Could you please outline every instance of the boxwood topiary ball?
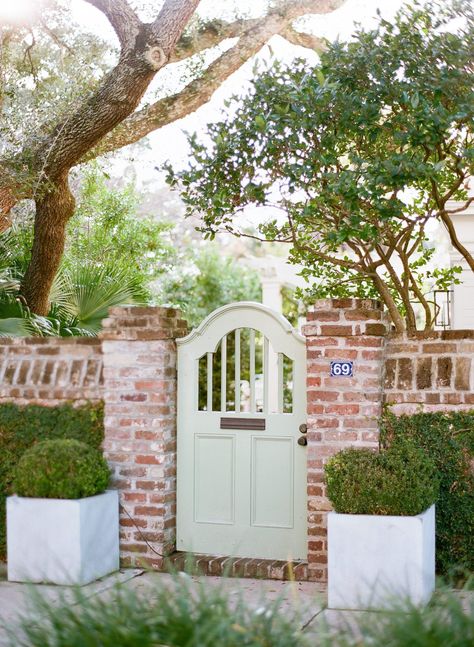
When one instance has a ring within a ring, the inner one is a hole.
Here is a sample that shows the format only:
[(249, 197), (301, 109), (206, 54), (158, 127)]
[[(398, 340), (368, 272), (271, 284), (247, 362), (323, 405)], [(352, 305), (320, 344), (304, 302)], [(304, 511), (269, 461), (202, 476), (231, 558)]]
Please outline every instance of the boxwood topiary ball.
[(379, 452), (361, 448), (348, 448), (333, 456), (325, 466), (325, 477), (328, 497), (337, 513), (351, 514), (411, 516), (419, 514), (436, 502), (439, 494), (439, 479), (434, 462), (420, 449), (407, 441)]
[(16, 494), (23, 497), (42, 498), (75, 499), (93, 496), (105, 491), (110, 477), (110, 470), (105, 460), (99, 451), (84, 443), (73, 439), (58, 439), (39, 442), (24, 453), (18, 463), (15, 471), (13, 484)]

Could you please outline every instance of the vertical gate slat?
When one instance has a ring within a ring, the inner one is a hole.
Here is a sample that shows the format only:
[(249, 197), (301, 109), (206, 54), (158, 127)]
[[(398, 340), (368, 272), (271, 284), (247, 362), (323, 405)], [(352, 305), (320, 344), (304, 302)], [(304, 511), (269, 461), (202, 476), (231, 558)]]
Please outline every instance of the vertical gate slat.
[(278, 413), (284, 413), (284, 373), (283, 366), (284, 368), (283, 359), (283, 353), (278, 353), (277, 365), (278, 367)]
[(249, 347), (249, 352), (250, 356), (249, 360), (250, 366), (250, 373), (249, 377), (250, 381), (250, 412), (256, 412), (255, 389), (255, 330), (250, 328)]
[(213, 353), (208, 351), (207, 356), (207, 411), (212, 411), (213, 381)]
[(264, 382), (263, 397), (263, 413), (269, 413), (269, 401), (269, 350), (269, 342), (267, 337), (265, 335), (264, 339), (263, 362), (263, 378)]
[(227, 335), (224, 335), (221, 341), (221, 411), (224, 412), (226, 411), (227, 399)]
[(238, 413), (240, 412), (240, 381), (241, 377), (240, 364), (240, 329), (236, 329), (235, 332), (235, 412)]

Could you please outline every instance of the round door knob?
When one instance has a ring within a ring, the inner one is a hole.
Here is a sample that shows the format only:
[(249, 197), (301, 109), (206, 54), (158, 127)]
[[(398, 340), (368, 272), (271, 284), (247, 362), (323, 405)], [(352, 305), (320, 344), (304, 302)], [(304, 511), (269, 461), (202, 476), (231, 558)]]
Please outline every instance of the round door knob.
[(300, 433), (304, 434), (307, 433), (307, 425), (305, 424), (301, 424), (299, 427), (299, 429)]
[(307, 437), (303, 436), (298, 438), (298, 441), (297, 441), (300, 446), (306, 446), (308, 442), (307, 439)]

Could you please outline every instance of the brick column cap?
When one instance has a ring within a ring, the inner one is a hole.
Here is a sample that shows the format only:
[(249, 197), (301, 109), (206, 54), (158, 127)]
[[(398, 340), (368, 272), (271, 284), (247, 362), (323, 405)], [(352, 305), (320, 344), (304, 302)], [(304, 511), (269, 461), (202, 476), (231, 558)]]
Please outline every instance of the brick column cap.
[(139, 306), (127, 306), (123, 307), (113, 307), (109, 309), (109, 316), (102, 321), (103, 329), (99, 336), (103, 340), (152, 340), (175, 339), (187, 335), (187, 322), (181, 318), (181, 312), (177, 309), (158, 306), (143, 307)]
[(371, 299), (358, 299), (349, 298), (345, 299), (322, 299), (317, 301), (307, 314), (308, 323), (303, 327), (302, 332), (307, 338), (316, 336), (337, 338), (338, 337), (370, 336), (383, 337), (389, 332), (390, 325), (388, 315), (383, 310), (382, 302)]
[(314, 302), (309, 311), (337, 309), (352, 309), (375, 310), (383, 311), (383, 304), (380, 300), (372, 299), (350, 298), (329, 298), (325, 299), (319, 299)]

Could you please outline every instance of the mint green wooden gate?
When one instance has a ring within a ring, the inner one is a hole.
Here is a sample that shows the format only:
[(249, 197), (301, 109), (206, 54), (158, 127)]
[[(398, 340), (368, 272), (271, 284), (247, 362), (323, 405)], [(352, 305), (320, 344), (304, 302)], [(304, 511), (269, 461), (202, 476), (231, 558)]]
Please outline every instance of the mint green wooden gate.
[(177, 453), (177, 549), (198, 553), (279, 559), (305, 559), (307, 555), (307, 503), (306, 450), (303, 443), (306, 415), (306, 361), (304, 338), (279, 314), (257, 303), (242, 302), (224, 306), (208, 316), (196, 330), (178, 342), (178, 430)]

